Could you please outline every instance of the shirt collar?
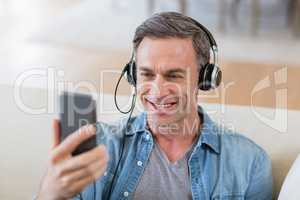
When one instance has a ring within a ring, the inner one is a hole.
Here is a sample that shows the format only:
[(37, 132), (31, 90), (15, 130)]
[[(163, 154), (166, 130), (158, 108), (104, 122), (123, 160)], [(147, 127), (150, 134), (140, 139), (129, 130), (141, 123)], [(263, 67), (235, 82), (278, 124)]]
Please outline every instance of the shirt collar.
[(197, 141), (196, 148), (200, 147), (198, 146), (205, 147), (205, 145), (211, 148), (215, 153), (219, 154), (220, 152), (220, 141), (218, 132), (220, 131), (219, 126), (214, 122), (212, 120), (209, 116), (203, 109), (201, 106), (198, 106), (198, 113), (202, 122), (202, 126), (199, 132), (199, 136)]
[(125, 135), (128, 136), (134, 135), (134, 134), (138, 132), (145, 131), (147, 128), (147, 123), (146, 114), (147, 113), (143, 112), (142, 113), (135, 117), (130, 119), (129, 124), (129, 128), (128, 126), (129, 130), (127, 131), (125, 131)]
[[(201, 106), (198, 106), (198, 113), (202, 122), (202, 127), (199, 132), (199, 136), (196, 143), (196, 148), (200, 147), (210, 147), (214, 152), (219, 154), (220, 152), (220, 145), (219, 136), (217, 133), (219, 129), (219, 127), (217, 126), (203, 109)], [(129, 122), (130, 126), (129, 125), (129, 130), (124, 133), (128, 136), (129, 136), (133, 135), (138, 132), (142, 132), (149, 128), (147, 128), (147, 119), (146, 114), (147, 113), (143, 112), (135, 118), (130, 119), (131, 122)]]

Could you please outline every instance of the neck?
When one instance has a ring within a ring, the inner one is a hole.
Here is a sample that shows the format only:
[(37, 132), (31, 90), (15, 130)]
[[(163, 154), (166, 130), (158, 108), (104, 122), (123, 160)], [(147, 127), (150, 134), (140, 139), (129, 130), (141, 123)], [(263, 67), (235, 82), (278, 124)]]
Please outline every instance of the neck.
[(180, 121), (169, 123), (171, 124), (158, 125), (154, 123), (148, 123), (150, 129), (152, 133), (154, 138), (163, 150), (167, 155), (170, 161), (175, 161), (182, 157), (191, 146), (197, 137), (201, 126), (201, 121), (199, 116), (197, 112), (195, 112)]

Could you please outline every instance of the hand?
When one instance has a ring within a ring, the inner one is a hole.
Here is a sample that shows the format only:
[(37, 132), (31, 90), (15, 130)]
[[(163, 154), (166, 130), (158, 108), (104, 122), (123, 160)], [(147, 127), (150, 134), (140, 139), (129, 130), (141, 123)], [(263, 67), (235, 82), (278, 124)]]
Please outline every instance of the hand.
[(88, 185), (94, 181), (104, 173), (106, 169), (108, 160), (108, 155), (105, 146), (101, 145), (89, 151), (73, 157), (71, 154), (80, 143), (96, 134), (96, 128), (92, 125), (88, 125), (81, 128), (77, 131), (69, 136), (60, 144), (60, 125), (58, 120), (53, 120), (53, 127), (54, 132), (53, 137), (53, 145), (50, 156), (46, 173), (41, 184), (37, 199), (46, 200), (62, 200), (71, 198), (84, 189)]

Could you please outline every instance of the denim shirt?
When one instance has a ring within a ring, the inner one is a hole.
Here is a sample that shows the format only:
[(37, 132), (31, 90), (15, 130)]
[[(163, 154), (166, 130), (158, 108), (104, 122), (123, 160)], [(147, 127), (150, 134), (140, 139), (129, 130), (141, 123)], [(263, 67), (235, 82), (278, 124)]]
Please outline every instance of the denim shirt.
[[(190, 155), (188, 162), (192, 196), (194, 200), (268, 200), (272, 200), (272, 175), (271, 162), (268, 156), (264, 150), (249, 139), (237, 133), (233, 132), (214, 123), (208, 115), (199, 107), (198, 111), (203, 123), (198, 137)], [(120, 200), (123, 199), (132, 199), (133, 195), (149, 159), (153, 146), (153, 138), (147, 126), (146, 119), (146, 113), (143, 113), (138, 116), (133, 118), (129, 121), (129, 126), (126, 126), (126, 120), (113, 124), (97, 123), (97, 137), (98, 143), (106, 145), (110, 157), (106, 172), (94, 183), (85, 188), (81, 194), (83, 200), (104, 199)], [(125, 141), (122, 159), (120, 161), (118, 170), (115, 169), (120, 158), (121, 150), (123, 141)], [(80, 199), (78, 195), (72, 199)], [(111, 196), (109, 197), (109, 192), (111, 186)], [(113, 182), (113, 176), (116, 176)]]

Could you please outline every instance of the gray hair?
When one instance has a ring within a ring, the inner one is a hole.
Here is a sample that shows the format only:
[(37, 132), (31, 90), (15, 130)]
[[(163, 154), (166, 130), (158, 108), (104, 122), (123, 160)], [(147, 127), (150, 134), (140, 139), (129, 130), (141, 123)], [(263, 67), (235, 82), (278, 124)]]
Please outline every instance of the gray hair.
[(175, 12), (162, 12), (153, 15), (145, 21), (139, 26), (136, 29), (133, 41), (134, 51), (136, 51), (144, 37), (157, 38), (168, 38), (172, 37), (183, 38), (191, 38), (192, 40), (194, 49), (196, 53), (198, 64), (202, 67), (209, 62), (210, 58), (210, 45), (208, 37), (206, 33), (197, 25), (193, 19), (182, 14)]

